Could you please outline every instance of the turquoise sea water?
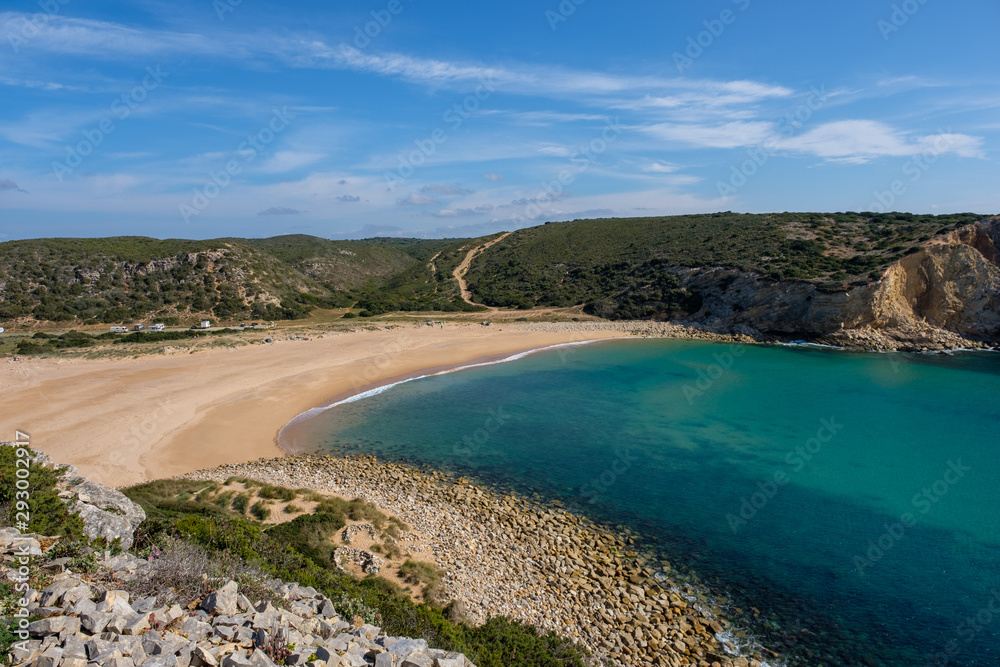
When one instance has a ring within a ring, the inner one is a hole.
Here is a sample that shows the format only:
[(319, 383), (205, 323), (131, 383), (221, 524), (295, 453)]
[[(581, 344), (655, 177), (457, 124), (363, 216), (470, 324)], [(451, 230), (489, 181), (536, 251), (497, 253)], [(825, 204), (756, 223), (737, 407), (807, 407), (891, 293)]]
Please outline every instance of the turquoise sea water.
[(740, 618), (766, 645), (787, 655), (789, 664), (918, 666), (927, 665), (998, 665), (1000, 653), (1000, 354), (878, 355), (792, 347), (735, 346), (689, 341), (619, 341), (545, 351), (515, 361), (402, 383), (374, 396), (327, 410), (286, 430), (282, 445), (300, 450), (376, 454), (384, 458), (449, 469), (560, 499), (594, 518), (632, 525), (744, 612)]

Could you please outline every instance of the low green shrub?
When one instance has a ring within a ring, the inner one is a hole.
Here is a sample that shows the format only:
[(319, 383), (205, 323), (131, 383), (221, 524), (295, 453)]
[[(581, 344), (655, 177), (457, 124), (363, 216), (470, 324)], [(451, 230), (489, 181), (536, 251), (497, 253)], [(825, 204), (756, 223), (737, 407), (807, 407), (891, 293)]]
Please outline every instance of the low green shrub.
[(55, 486), (64, 473), (62, 469), (51, 469), (32, 463), (27, 466), (28, 474), (24, 480), (27, 484), (26, 489), (17, 489), (17, 483), (21, 479), (17, 476), (19, 452), (32, 453), (30, 449), (11, 446), (0, 446), (0, 525), (11, 526), (16, 525), (26, 512), (28, 516), (27, 529), (21, 531), (50, 536), (59, 536), (71, 539), (83, 540), (83, 523), (79, 516), (70, 512), (66, 504), (59, 498)]
[(261, 521), (267, 520), (271, 514), (271, 509), (262, 501), (258, 501), (251, 506), (250, 511), (255, 518)]
[(233, 498), (232, 505), (232, 509), (241, 514), (245, 515), (250, 503), (250, 495), (247, 493), (239, 493)]
[(443, 605), (445, 592), (443, 581), (445, 572), (430, 563), (414, 561), (408, 559), (399, 567), (399, 574), (409, 583), (424, 586), (424, 598), (430, 603), (436, 605)]

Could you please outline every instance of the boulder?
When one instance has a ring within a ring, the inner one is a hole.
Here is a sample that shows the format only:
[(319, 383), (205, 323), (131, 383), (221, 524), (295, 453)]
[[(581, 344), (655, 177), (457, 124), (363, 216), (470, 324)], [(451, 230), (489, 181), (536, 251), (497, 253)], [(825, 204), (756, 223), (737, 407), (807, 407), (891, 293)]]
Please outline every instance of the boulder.
[(134, 531), (146, 517), (141, 507), (133, 502), (119, 491), (76, 476), (66, 482), (77, 495), (77, 501), (73, 508), (83, 520), (85, 533), (93, 539), (104, 538), (109, 544), (118, 539), (122, 548), (127, 549), (132, 546)]
[(139, 635), (150, 629), (149, 617), (150, 613), (141, 613), (128, 620), (123, 629), (123, 634), (128, 635)]
[(400, 667), (434, 667), (434, 660), (424, 652), (418, 652), (410, 655), (401, 661)]
[(230, 580), (220, 588), (207, 596), (202, 602), (200, 607), (209, 613), (224, 616), (234, 616), (239, 613), (237, 602), (238, 598), (238, 586), (236, 582)]
[(192, 653), (193, 660), (202, 665), (209, 667), (216, 667), (219, 663), (215, 656), (206, 648), (202, 646), (197, 646)]
[(99, 612), (95, 610), (93, 611), (86, 611), (80, 614), (80, 619), (82, 627), (95, 636), (102, 633), (112, 618), (111, 612)]
[(275, 663), (264, 653), (256, 648), (249, 658), (249, 663), (251, 667), (276, 667)]
[(184, 636), (193, 641), (199, 641), (204, 639), (211, 635), (213, 631), (212, 626), (193, 618), (188, 617), (181, 621), (176, 630), (180, 635)]
[(51, 647), (43, 652), (34, 662), (34, 667), (58, 667), (59, 664), (62, 658), (62, 649), (57, 647)]
[(67, 634), (76, 634), (80, 629), (81, 623), (79, 618), (62, 616), (55, 616), (30, 623), (28, 629), (31, 637), (39, 638), (66, 633)]
[(244, 651), (237, 651), (227, 656), (223, 659), (222, 666), (225, 667), (249, 667), (251, 664), (249, 659)]
[(18, 641), (13, 644), (10, 654), (13, 660), (14, 664), (25, 664), (30, 662), (35, 659), (39, 652), (41, 647), (41, 641), (37, 640), (29, 640), (27, 641)]

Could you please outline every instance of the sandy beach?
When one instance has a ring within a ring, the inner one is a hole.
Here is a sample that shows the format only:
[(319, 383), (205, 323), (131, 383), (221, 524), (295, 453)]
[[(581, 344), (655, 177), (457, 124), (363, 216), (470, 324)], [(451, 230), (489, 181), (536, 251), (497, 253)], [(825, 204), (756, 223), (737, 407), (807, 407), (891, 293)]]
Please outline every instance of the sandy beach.
[(536, 331), (450, 323), (440, 326), (409, 326), (342, 333), (325, 332), (302, 340), (289, 339), (232, 349), (214, 348), (182, 353), (151, 354), (129, 359), (22, 359), (4, 362), (0, 374), (0, 435), (12, 440), (16, 429), (30, 434), (32, 446), (50, 455), (56, 461), (75, 465), (83, 476), (110, 486), (119, 487), (221, 465), (281, 455), (276, 434), (294, 416), (333, 399), (428, 369), (437, 369), (553, 345), (629, 335), (620, 329)]

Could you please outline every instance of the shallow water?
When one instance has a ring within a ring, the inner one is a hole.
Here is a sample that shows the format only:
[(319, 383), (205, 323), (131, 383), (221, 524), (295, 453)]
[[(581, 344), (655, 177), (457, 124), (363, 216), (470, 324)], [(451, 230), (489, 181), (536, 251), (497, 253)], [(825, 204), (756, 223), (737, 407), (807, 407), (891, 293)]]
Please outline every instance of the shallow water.
[(619, 341), (540, 352), (520, 360), (407, 382), (371, 397), (322, 412), (286, 431), (282, 444), (299, 450), (375, 454), (383, 458), (457, 470), (489, 482), (531, 489), (576, 506), (591, 517), (634, 527), (732, 601), (733, 610), (769, 647), (787, 654), (791, 665), (996, 665), (1000, 655), (1000, 459), (996, 435), (1000, 415), (1000, 354), (892, 355), (849, 353), (803, 347), (734, 346), (692, 341)]

